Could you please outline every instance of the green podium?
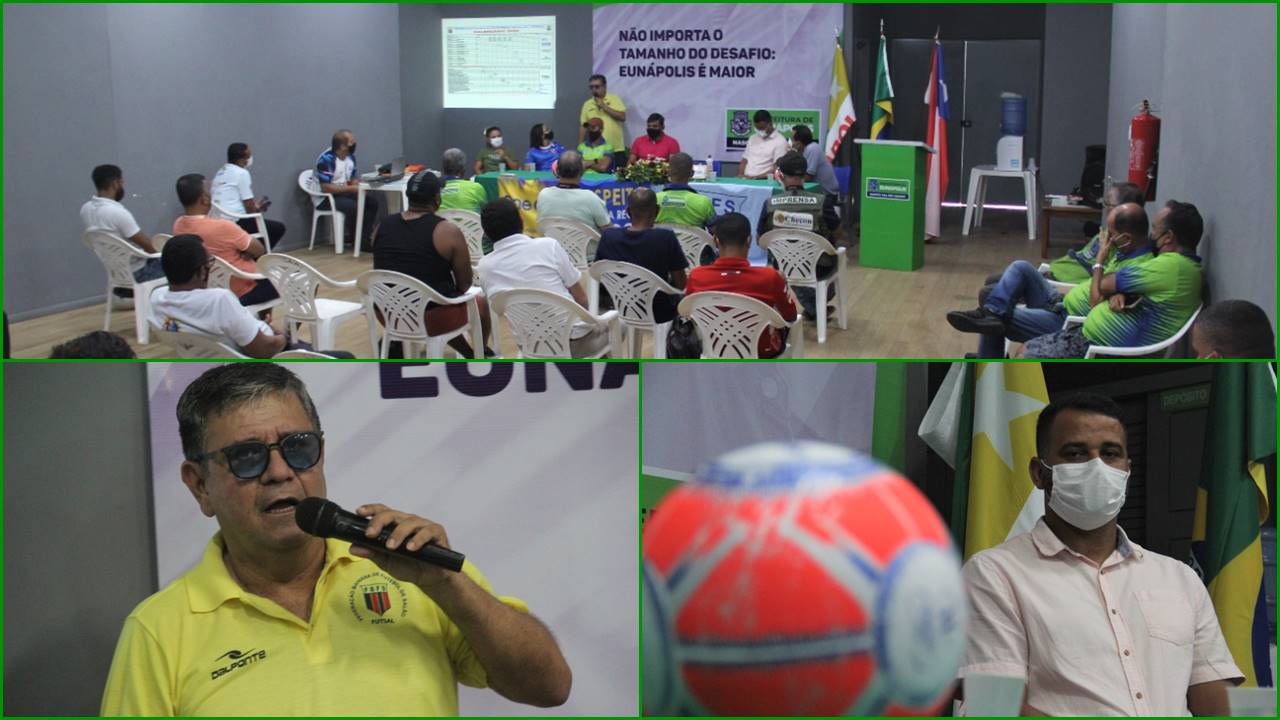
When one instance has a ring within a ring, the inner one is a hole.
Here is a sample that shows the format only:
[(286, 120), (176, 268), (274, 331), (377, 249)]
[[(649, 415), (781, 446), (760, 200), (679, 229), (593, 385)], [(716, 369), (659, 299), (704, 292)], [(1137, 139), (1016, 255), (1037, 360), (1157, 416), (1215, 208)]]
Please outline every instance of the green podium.
[(861, 228), (859, 260), (861, 266), (896, 270), (913, 271), (923, 265), (924, 217), (926, 193), (925, 180), (926, 158), (936, 150), (922, 142), (856, 139), (855, 143), (862, 146), (861, 176), (859, 180), (858, 200), (860, 207)]

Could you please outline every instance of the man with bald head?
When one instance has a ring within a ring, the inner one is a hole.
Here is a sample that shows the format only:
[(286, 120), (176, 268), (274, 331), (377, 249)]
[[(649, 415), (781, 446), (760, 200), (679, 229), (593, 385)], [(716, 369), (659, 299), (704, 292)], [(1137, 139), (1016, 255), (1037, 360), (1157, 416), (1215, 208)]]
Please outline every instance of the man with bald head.
[[(1201, 305), (1203, 281), (1200, 258), (1194, 254), (1203, 232), (1203, 220), (1193, 204), (1170, 200), (1156, 215), (1148, 242), (1149, 256), (1143, 262), (1108, 264), (1112, 253), (1124, 252), (1123, 237), (1111, 232), (1100, 238), (1098, 252), (1089, 282), (1087, 294), (1074, 290), (1065, 307), (1069, 314), (1086, 316), (1083, 325), (1057, 331), (1028, 341), (1024, 348), (1024, 357), (1047, 358), (1083, 358), (1091, 345), (1111, 347), (1142, 347), (1163, 342), (1177, 333)], [(1139, 227), (1135, 219), (1146, 216), (1137, 205), (1127, 204), (1115, 209), (1121, 223), (1132, 219), (1134, 228)]]
[(612, 224), (605, 202), (595, 192), (580, 187), (585, 166), (582, 154), (573, 150), (567, 150), (560, 155), (556, 165), (557, 184), (540, 191), (536, 202), (538, 217), (561, 217), (576, 220), (585, 224), (589, 227), (602, 230)]
[[(332, 195), (337, 210), (345, 215), (348, 220), (343, 228), (349, 239), (357, 232), (355, 225), (359, 185), (359, 173), (355, 154), (357, 143), (354, 133), (348, 129), (340, 129), (333, 134), (330, 147), (318, 157), (315, 168), (315, 176), (321, 192)], [(355, 237), (355, 241), (370, 242), (376, 232), (380, 206), (376, 193), (368, 193), (365, 198), (365, 210), (363, 221), (362, 235)], [(328, 199), (322, 199), (316, 205), (321, 209), (328, 209)], [(369, 245), (362, 245), (366, 250)]]
[[(1068, 314), (1086, 314), (1095, 303), (1090, 292), (1090, 281), (1081, 282), (1064, 297), (1029, 262), (1018, 260), (1009, 265), (977, 309), (966, 311), (955, 311), (947, 313), (947, 320), (958, 331), (980, 334), (978, 358), (998, 358), (1003, 356), (1005, 339), (1022, 342), (1059, 331)], [(1147, 235), (1148, 225), (1144, 210), (1137, 204), (1127, 203), (1110, 212), (1100, 245), (1109, 247), (1106, 255), (1099, 251), (1098, 269), (1110, 262), (1114, 269), (1149, 261), (1152, 257)], [(1117, 253), (1113, 262), (1108, 257), (1111, 252)]]
[[(626, 228), (611, 228), (602, 235), (595, 259), (626, 262), (643, 267), (677, 288), (685, 288), (688, 262), (675, 235), (671, 230), (654, 227), (659, 208), (656, 194), (646, 186), (633, 189), (628, 199), (628, 214), (632, 223)], [(674, 318), (676, 305), (681, 297), (658, 292), (654, 300), (654, 315), (656, 323), (666, 323)]]

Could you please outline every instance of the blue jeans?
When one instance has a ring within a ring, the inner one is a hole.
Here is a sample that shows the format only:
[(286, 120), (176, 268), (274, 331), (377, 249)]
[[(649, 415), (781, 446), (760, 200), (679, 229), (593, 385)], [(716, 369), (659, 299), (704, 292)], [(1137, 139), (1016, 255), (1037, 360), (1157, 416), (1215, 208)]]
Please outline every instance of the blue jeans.
[[(1060, 296), (1031, 263), (1019, 260), (1010, 264), (992, 288), (983, 306), (991, 312), (1005, 318), (1007, 335), (980, 335), (978, 356), (982, 358), (1003, 358), (1005, 337), (1018, 343), (1060, 330), (1066, 317)], [(1018, 307), (1020, 302), (1026, 307)]]

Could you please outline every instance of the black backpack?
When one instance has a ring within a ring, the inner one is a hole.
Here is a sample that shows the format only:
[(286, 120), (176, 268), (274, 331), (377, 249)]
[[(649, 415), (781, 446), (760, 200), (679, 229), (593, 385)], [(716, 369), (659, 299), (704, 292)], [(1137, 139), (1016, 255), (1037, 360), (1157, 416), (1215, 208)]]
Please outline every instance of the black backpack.
[(1105, 161), (1106, 145), (1090, 145), (1085, 148), (1085, 162), (1079, 186), (1073, 190), (1073, 194), (1083, 197), (1084, 204), (1101, 209), (1106, 172), (1105, 167)]

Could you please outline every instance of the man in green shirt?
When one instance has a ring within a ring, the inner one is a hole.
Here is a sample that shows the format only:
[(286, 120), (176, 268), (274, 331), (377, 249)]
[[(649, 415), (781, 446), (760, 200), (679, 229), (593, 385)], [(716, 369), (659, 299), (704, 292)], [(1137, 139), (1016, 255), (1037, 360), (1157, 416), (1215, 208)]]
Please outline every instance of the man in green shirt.
[(668, 160), (668, 177), (670, 181), (663, 190), (657, 194), (659, 209), (656, 223), (685, 225), (705, 229), (716, 216), (712, 201), (691, 188), (688, 184), (693, 176), (693, 159), (689, 154), (682, 152), (672, 153)]
[[(1203, 231), (1203, 220), (1194, 205), (1171, 200), (1157, 215), (1152, 227), (1150, 242), (1153, 258), (1146, 262), (1124, 265), (1112, 273), (1105, 273), (1106, 262), (1113, 249), (1109, 233), (1100, 238), (1097, 258), (1088, 285), (1088, 310), (1084, 325), (1029, 340), (1024, 348), (1024, 356), (1038, 358), (1082, 358), (1090, 345), (1117, 347), (1138, 347), (1159, 343), (1174, 335), (1190, 318), (1202, 301), (1202, 271), (1200, 258), (1194, 254)], [(1074, 307), (1066, 308), (1073, 315), (1084, 308), (1083, 295), (1078, 295)]]
[[(1097, 257), (1099, 236), (1095, 235), (1081, 250), (1071, 250), (1065, 255), (1050, 262), (1050, 279), (1070, 283), (1079, 283), (1089, 279), (1091, 267)], [(1125, 182), (1112, 185), (1104, 195), (1102, 217), (1106, 218), (1114, 208), (1127, 203), (1133, 203), (1141, 206), (1145, 204), (1145, 197), (1143, 192), (1136, 184)]]
[(443, 182), (439, 210), (458, 209), (479, 212), (480, 208), (488, 201), (487, 193), (481, 184), (462, 178), (466, 165), (466, 157), (464, 152), (457, 148), (450, 148), (444, 152), (442, 163)]
[(579, 145), (577, 149), (583, 158), (585, 170), (608, 174), (613, 164), (614, 147), (603, 136), (603, 122), (598, 116), (584, 122), (585, 138)]

